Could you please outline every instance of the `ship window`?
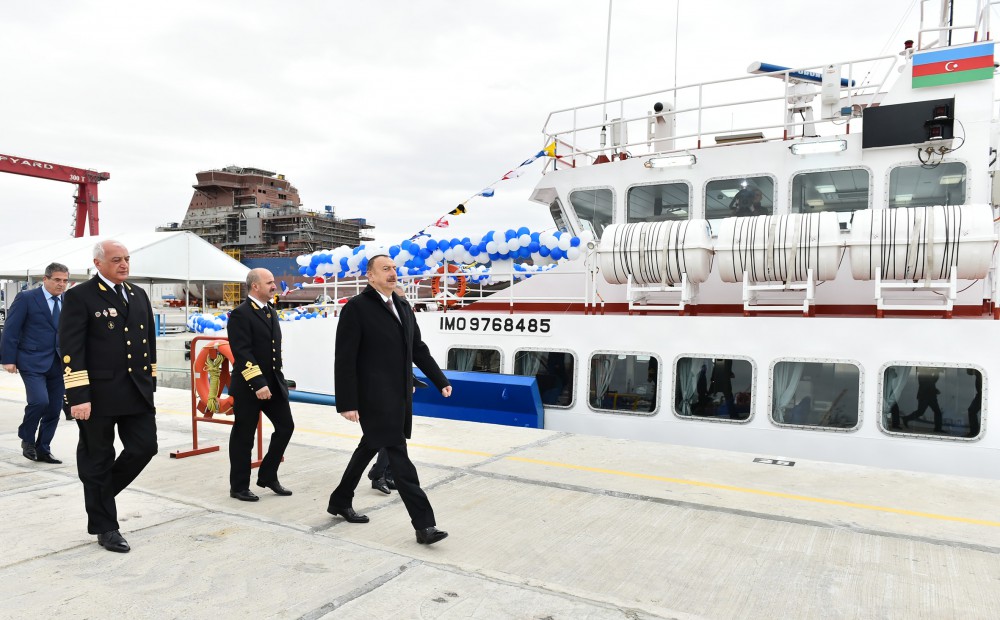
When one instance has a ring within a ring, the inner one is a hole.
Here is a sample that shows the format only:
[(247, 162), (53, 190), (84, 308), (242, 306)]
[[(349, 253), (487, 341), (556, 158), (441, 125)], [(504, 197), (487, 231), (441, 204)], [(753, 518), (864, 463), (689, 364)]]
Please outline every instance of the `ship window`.
[(774, 179), (769, 176), (749, 176), (711, 181), (706, 184), (705, 205), (705, 218), (710, 220), (737, 216), (768, 215), (773, 213), (774, 199)]
[(601, 353), (591, 356), (590, 369), (589, 402), (592, 409), (642, 414), (651, 414), (656, 408), (659, 377), (657, 359), (649, 355), (616, 353)]
[(889, 208), (964, 204), (966, 189), (966, 165), (959, 162), (946, 162), (933, 167), (913, 166), (900, 166), (892, 169), (889, 178)]
[(860, 376), (859, 367), (850, 363), (789, 361), (781, 361), (774, 364), (772, 372), (771, 395), (771, 412), (774, 422), (779, 424), (838, 429), (850, 429), (858, 426), (859, 416)]
[(811, 172), (794, 175), (792, 182), (791, 211), (795, 213), (808, 213), (828, 211), (835, 212), (847, 212), (869, 209), (869, 201), (870, 173), (865, 168)]
[(569, 229), (566, 223), (566, 220), (563, 213), (561, 203), (557, 197), (549, 206), (550, 214), (552, 217), (555, 225), (557, 229), (563, 232), (569, 232)]
[(907, 366), (901, 365), (886, 367), (882, 375), (882, 410), (881, 421), (884, 429), (904, 434), (940, 437), (978, 437), (981, 431), (982, 372), (974, 368), (962, 367)]
[(629, 189), (627, 195), (627, 223), (648, 222), (674, 220), (685, 220), (689, 218), (690, 196), (690, 190), (687, 183), (673, 183), (668, 184), (637, 186)]
[(676, 414), (683, 416), (704, 417), (731, 420), (745, 420), (749, 418), (752, 407), (753, 369), (752, 364), (747, 360), (728, 358), (705, 358), (683, 357), (677, 360), (674, 408)]
[(456, 348), (449, 349), (447, 357), (447, 368), (451, 370), (473, 372), (499, 373), (501, 368), (501, 355), (499, 350), (486, 348)]
[(595, 239), (599, 239), (605, 227), (611, 224), (613, 219), (613, 192), (609, 189), (593, 189), (591, 190), (575, 190), (570, 195), (570, 201), (573, 208), (584, 229), (589, 229), (593, 234)]
[(575, 359), (572, 353), (560, 351), (535, 351), (524, 350), (515, 352), (514, 363), (514, 375), (533, 376), (537, 379), (539, 391), (543, 405), (557, 407), (570, 407), (573, 403)]

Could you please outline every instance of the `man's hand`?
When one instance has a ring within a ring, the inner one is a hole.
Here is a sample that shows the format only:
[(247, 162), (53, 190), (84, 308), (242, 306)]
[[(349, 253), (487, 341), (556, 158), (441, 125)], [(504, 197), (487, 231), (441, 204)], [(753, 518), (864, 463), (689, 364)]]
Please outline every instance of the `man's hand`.
[(341, 412), (342, 416), (349, 421), (357, 423), (359, 420), (359, 412), (356, 410), (347, 411)]
[(256, 397), (260, 400), (267, 400), (271, 398), (271, 393), (268, 386), (265, 386), (255, 392)]
[(452, 386), (447, 386), (443, 388), (442, 387), (441, 393), (443, 397), (448, 398), (452, 393)]
[(71, 414), (73, 418), (80, 420), (89, 420), (91, 413), (91, 402), (87, 402), (77, 405), (73, 405), (71, 408)]
[(17, 373), (17, 368), (15, 364), (4, 364), (3, 367), (8, 373), (12, 373), (13, 374)]

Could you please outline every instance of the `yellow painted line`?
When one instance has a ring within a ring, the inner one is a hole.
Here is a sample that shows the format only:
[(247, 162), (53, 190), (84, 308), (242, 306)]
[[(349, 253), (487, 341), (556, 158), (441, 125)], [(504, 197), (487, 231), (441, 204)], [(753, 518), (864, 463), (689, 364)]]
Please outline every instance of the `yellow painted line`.
[[(993, 527), (1000, 527), (1000, 522), (876, 505), (772, 491), (678, 478), (550, 461), (514, 456), (507, 456), (502, 459), (522, 463), (622, 477), (647, 480), (740, 493), (834, 506), (909, 516), (927, 519)], [(498, 455), (485, 452), (433, 445), (408, 442), (408, 446), (436, 451), (491, 458)], [(296, 428), (296, 432), (349, 439), (360, 439), (361, 435), (357, 435), (312, 429)], [(157, 411), (177, 415), (190, 416), (190, 412), (165, 409), (161, 409)]]
[(504, 459), (532, 464), (634, 478), (652, 480), (677, 484), (722, 490), (815, 503), (932, 519), (993, 527), (1000, 527), (1000, 522), (932, 513), (823, 498), (720, 484), (631, 472), (607, 469), (520, 457), (511, 456)]

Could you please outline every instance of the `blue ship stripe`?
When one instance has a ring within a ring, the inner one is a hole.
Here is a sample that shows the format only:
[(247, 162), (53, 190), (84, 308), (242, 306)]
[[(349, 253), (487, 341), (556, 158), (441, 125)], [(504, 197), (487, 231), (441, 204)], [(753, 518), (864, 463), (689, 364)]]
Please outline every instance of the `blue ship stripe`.
[(994, 52), (994, 44), (991, 42), (971, 46), (947, 49), (938, 51), (914, 54), (913, 59), (913, 66), (918, 66), (926, 64), (986, 56), (993, 56)]

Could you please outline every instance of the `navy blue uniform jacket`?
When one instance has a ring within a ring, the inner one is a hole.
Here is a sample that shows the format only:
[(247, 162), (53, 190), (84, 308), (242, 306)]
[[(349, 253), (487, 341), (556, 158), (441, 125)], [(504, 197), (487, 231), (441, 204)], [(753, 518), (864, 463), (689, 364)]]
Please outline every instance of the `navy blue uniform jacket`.
[(20, 371), (42, 374), (47, 372), (53, 366), (54, 354), (58, 354), (58, 332), (42, 287), (19, 293), (9, 308), (0, 344), (0, 364), (15, 364)]

